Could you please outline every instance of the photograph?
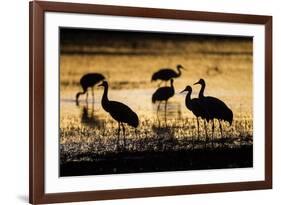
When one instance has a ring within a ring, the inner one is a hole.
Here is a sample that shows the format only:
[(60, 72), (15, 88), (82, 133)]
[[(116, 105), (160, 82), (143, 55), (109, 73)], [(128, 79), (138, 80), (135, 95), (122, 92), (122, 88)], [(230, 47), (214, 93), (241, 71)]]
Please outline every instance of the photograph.
[(146, 31), (59, 27), (59, 141), (59, 177), (98, 175), (144, 173), (249, 168), (253, 167), (253, 37), (244, 36)]

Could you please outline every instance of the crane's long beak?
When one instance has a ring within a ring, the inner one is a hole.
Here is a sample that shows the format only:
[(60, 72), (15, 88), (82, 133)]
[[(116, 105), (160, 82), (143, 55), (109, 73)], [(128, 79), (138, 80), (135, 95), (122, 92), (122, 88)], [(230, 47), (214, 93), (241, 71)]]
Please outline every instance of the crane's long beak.
[(199, 82), (199, 81), (193, 84), (194, 85), (201, 84)]
[(181, 93), (182, 93), (186, 91), (186, 89), (185, 89), (180, 92)]
[(102, 83), (97, 86), (100, 87), (104, 85), (103, 83)]

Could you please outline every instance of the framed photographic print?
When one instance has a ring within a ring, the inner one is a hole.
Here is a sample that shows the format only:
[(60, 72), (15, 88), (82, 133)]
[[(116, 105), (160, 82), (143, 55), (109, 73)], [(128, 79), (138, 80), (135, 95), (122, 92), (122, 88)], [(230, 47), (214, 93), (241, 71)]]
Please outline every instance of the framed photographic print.
[(247, 15), (162, 9), (124, 7), (84, 4), (32, 1), (30, 5), (30, 203), (49, 203), (159, 196), (261, 189), (268, 189), (272, 187), (272, 16)]

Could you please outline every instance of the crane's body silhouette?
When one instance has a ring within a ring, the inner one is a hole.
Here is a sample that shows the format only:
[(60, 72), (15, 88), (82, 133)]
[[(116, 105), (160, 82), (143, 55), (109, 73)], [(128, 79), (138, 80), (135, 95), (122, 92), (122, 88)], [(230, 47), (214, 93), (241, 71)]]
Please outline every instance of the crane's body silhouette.
[(83, 90), (82, 92), (78, 92), (76, 95), (76, 104), (79, 105), (79, 96), (83, 94), (86, 94), (86, 102), (88, 102), (88, 88), (92, 88), (92, 96), (94, 101), (94, 86), (98, 83), (105, 79), (105, 78), (102, 74), (98, 73), (89, 73), (84, 75), (83, 75), (81, 79), (80, 80), (80, 84)]
[[(205, 145), (206, 147), (207, 136), (208, 138), (207, 134), (206, 121), (209, 121), (210, 118), (209, 117), (208, 111), (204, 106), (204, 105), (200, 99), (199, 98), (195, 98), (191, 99), (192, 90), (191, 86), (186, 86), (186, 88), (180, 93), (187, 92), (185, 100), (185, 104), (187, 108), (188, 109), (196, 116), (197, 122), (197, 139), (199, 139), (199, 117), (201, 117), (202, 118), (204, 122), (205, 134)], [(192, 141), (194, 141), (193, 136), (192, 137)]]
[(211, 121), (212, 119), (212, 138), (213, 140), (214, 126), (214, 119), (216, 119), (219, 121), (219, 125), (221, 134), (221, 137), (223, 137), (223, 132), (222, 128), (221, 121), (225, 121), (232, 125), (233, 117), (233, 113), (232, 111), (224, 102), (217, 98), (209, 96), (204, 96), (204, 92), (206, 85), (204, 80), (202, 79), (199, 80), (199, 81), (194, 84), (194, 85), (199, 84), (201, 85), (201, 88), (199, 94), (199, 98), (202, 102), (208, 111), (210, 119)]
[(158, 113), (160, 106), (161, 102), (164, 101), (165, 101), (165, 121), (166, 119), (167, 102), (171, 97), (173, 97), (175, 92), (174, 89), (173, 83), (173, 79), (171, 79), (170, 82), (171, 84), (169, 88), (169, 86), (163, 87), (158, 88), (153, 94), (152, 97), (152, 103), (156, 103), (158, 101), (159, 103), (157, 109), (157, 116), (158, 118)]
[(174, 78), (180, 77), (181, 75), (181, 69), (184, 69), (182, 65), (177, 65), (177, 71), (179, 72), (177, 72), (170, 68), (163, 68), (156, 72), (152, 75), (151, 81), (161, 80), (164, 81), (168, 81)]
[(110, 114), (112, 118), (118, 122), (118, 136), (117, 145), (119, 145), (120, 126), (122, 126), (123, 132), (123, 137), (124, 147), (126, 147), (125, 130), (124, 123), (127, 124), (132, 127), (137, 128), (139, 124), (139, 119), (136, 113), (130, 108), (126, 105), (120, 102), (108, 100), (108, 85), (107, 81), (103, 81), (99, 86), (105, 87), (104, 88), (104, 92), (102, 98), (102, 103), (101, 103), (104, 110)]

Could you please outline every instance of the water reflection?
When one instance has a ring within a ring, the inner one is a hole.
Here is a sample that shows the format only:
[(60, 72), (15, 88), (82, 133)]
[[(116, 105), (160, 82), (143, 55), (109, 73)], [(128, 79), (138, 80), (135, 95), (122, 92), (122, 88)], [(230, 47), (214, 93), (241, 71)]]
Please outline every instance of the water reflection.
[(92, 128), (103, 129), (104, 129), (104, 127), (105, 121), (100, 118), (96, 113), (95, 115), (94, 107), (94, 103), (91, 103), (91, 107), (90, 109), (87, 102), (86, 104), (82, 106), (81, 113), (81, 123), (88, 126)]
[(163, 125), (167, 127), (167, 122), (171, 120), (181, 120), (182, 118), (182, 113), (181, 106), (180, 102), (177, 101), (167, 102), (167, 109), (165, 109), (165, 103), (161, 103), (160, 106), (157, 104), (153, 106), (153, 109), (156, 114), (158, 123), (158, 127), (164, 126)]

